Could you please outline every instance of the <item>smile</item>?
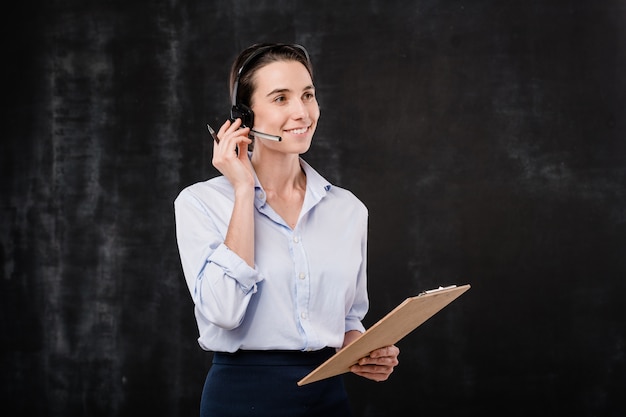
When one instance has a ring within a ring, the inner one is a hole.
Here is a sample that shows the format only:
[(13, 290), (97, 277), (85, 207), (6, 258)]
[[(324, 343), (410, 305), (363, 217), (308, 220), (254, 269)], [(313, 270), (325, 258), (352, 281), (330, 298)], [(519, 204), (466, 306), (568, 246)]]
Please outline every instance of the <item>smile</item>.
[(309, 128), (310, 127), (302, 127), (304, 128), (300, 128), (288, 130), (284, 131), (287, 133), (297, 134), (301, 134), (306, 133)]

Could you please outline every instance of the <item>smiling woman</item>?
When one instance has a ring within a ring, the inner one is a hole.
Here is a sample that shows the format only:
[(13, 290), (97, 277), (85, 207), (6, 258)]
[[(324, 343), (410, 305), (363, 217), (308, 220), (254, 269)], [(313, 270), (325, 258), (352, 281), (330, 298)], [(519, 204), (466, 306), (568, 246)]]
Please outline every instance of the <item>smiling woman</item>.
[[(296, 382), (363, 332), (362, 320), (368, 308), (366, 261), (368, 212), (366, 207), (350, 192), (330, 184), (300, 157), (310, 148), (320, 114), (315, 92), (312, 67), (306, 50), (299, 45), (267, 44), (247, 48), (235, 62), (231, 74), (232, 118), (224, 123), (214, 137), (213, 164), (223, 175), (190, 186), (182, 191), (175, 202), (178, 247), (186, 281), (194, 303), (201, 348), (216, 353), (207, 376), (201, 400), (201, 416), (347, 416), (352, 414), (341, 375), (299, 388)], [(387, 380), (397, 363), (398, 349), (393, 345), (375, 350), (353, 367), (352, 372), (375, 381)], [(254, 152), (249, 150), (253, 137), (255, 141)]]

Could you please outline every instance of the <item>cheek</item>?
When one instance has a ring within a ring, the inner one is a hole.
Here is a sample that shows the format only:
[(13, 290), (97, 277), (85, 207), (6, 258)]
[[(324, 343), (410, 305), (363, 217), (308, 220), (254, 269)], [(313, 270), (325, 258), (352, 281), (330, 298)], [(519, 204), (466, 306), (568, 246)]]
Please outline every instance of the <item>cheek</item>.
[(271, 111), (270, 107), (262, 106), (255, 106), (257, 107), (252, 109), (254, 113), (255, 117), (255, 123), (257, 122), (265, 124), (268, 123), (272, 123), (276, 122), (276, 120), (280, 118), (280, 114), (275, 111)]
[(317, 102), (313, 102), (315, 103), (312, 103), (309, 113), (310, 117), (316, 120), (319, 119), (319, 118), (321, 114), (319, 106)]

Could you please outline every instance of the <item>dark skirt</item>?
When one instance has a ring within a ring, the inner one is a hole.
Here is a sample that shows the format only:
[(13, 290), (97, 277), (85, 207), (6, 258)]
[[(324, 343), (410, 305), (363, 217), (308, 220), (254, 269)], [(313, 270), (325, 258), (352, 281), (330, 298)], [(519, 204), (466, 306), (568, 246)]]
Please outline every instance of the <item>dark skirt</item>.
[(338, 376), (300, 386), (296, 383), (333, 354), (335, 349), (329, 349), (313, 352), (281, 351), (240, 351), (233, 354), (216, 352), (204, 386), (201, 402), (201, 417), (243, 417), (247, 416), (266, 417), (344, 417), (352, 415), (342, 376)]

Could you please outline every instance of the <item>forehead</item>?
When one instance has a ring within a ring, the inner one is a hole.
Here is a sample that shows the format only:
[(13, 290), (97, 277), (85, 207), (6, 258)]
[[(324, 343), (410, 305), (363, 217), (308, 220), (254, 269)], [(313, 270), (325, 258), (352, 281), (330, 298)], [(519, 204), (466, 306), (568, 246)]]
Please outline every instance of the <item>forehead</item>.
[(283, 89), (299, 91), (312, 86), (313, 84), (310, 74), (304, 65), (297, 61), (278, 61), (272, 62), (260, 68), (255, 72), (253, 80), (255, 93), (268, 93), (276, 89)]

